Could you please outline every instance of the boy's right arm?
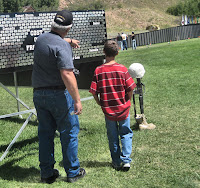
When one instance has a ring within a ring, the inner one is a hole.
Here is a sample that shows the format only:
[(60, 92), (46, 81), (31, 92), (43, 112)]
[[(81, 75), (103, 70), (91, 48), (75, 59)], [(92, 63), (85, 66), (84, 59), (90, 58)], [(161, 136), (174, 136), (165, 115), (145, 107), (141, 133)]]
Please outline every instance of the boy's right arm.
[(97, 104), (100, 105), (100, 103), (99, 99), (98, 94), (93, 94), (93, 96)]

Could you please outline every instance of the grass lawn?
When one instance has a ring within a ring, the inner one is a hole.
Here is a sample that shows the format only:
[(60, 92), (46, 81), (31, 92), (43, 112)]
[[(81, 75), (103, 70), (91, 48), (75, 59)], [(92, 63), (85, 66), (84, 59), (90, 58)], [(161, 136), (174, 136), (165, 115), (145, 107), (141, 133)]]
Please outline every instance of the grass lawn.
[[(196, 188), (200, 187), (200, 127), (199, 123), (200, 111), (200, 76), (199, 72), (200, 68), (200, 39), (192, 39), (187, 40), (153, 45), (149, 46), (139, 47), (135, 50), (129, 49), (126, 51), (120, 52), (116, 59), (117, 62), (123, 64), (128, 67), (133, 63), (140, 63), (144, 65), (146, 72), (142, 81), (146, 87), (146, 91), (144, 97), (144, 111), (148, 123), (153, 123), (157, 126), (155, 130), (143, 131), (134, 130), (132, 160), (133, 158), (131, 169), (127, 172), (118, 172), (110, 167), (111, 160), (106, 133), (104, 118), (103, 114), (99, 106), (93, 100), (83, 101), (83, 113), (79, 117), (80, 123), (79, 146), (79, 156), (81, 167), (85, 168), (87, 173), (83, 179), (73, 184), (65, 183), (66, 176), (62, 164), (62, 155), (59, 137), (55, 137), (55, 156), (57, 162), (55, 166), (61, 172), (61, 176), (53, 185), (39, 184), (40, 176), (39, 172), (38, 151), (37, 124), (36, 118), (33, 117), (16, 142), (5, 159), (0, 164), (0, 188), (17, 187), (43, 187), (75, 187), (96, 188), (100, 187), (135, 188), (161, 188), (165, 187), (170, 188)], [(22, 125), (28, 115), (23, 115), (24, 120), (17, 117), (4, 119), (0, 119), (0, 156), (1, 156)], [(0, 108), (0, 115), (16, 112), (16, 101), (0, 87), (0, 95), (1, 99)], [(24, 101), (29, 107), (34, 107), (32, 101), (32, 89), (20, 87), (19, 90), (20, 99)], [(81, 98), (91, 96), (87, 90), (80, 90)], [(133, 107), (131, 107), (131, 126), (135, 124)], [(139, 113), (139, 106), (138, 101), (136, 99), (137, 113)], [(8, 88), (14, 92), (14, 88), (10, 87)]]

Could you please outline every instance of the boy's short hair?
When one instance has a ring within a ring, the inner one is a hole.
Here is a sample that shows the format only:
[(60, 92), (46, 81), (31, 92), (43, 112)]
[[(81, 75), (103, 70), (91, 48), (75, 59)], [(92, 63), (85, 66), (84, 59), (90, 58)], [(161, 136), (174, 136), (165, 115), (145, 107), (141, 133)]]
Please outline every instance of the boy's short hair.
[(111, 40), (109, 40), (105, 42), (104, 47), (104, 52), (106, 56), (111, 57), (115, 57), (118, 53), (118, 45), (115, 41)]

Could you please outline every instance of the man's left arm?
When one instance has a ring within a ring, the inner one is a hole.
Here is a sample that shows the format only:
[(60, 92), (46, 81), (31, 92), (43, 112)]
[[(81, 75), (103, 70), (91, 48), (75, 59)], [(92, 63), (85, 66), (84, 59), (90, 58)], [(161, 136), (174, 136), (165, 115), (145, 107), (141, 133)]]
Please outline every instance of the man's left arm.
[(79, 44), (81, 42), (75, 39), (68, 38), (64, 38), (64, 40), (68, 42), (71, 46), (71, 47), (75, 48), (79, 48), (80, 47)]

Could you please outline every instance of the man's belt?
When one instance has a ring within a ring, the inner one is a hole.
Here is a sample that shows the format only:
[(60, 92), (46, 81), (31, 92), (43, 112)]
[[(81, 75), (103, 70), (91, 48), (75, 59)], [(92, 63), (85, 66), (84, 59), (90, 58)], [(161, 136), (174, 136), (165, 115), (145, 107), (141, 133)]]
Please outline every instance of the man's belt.
[(39, 90), (64, 90), (67, 88), (63, 85), (59, 86), (52, 86), (42, 87), (34, 88), (34, 91)]

